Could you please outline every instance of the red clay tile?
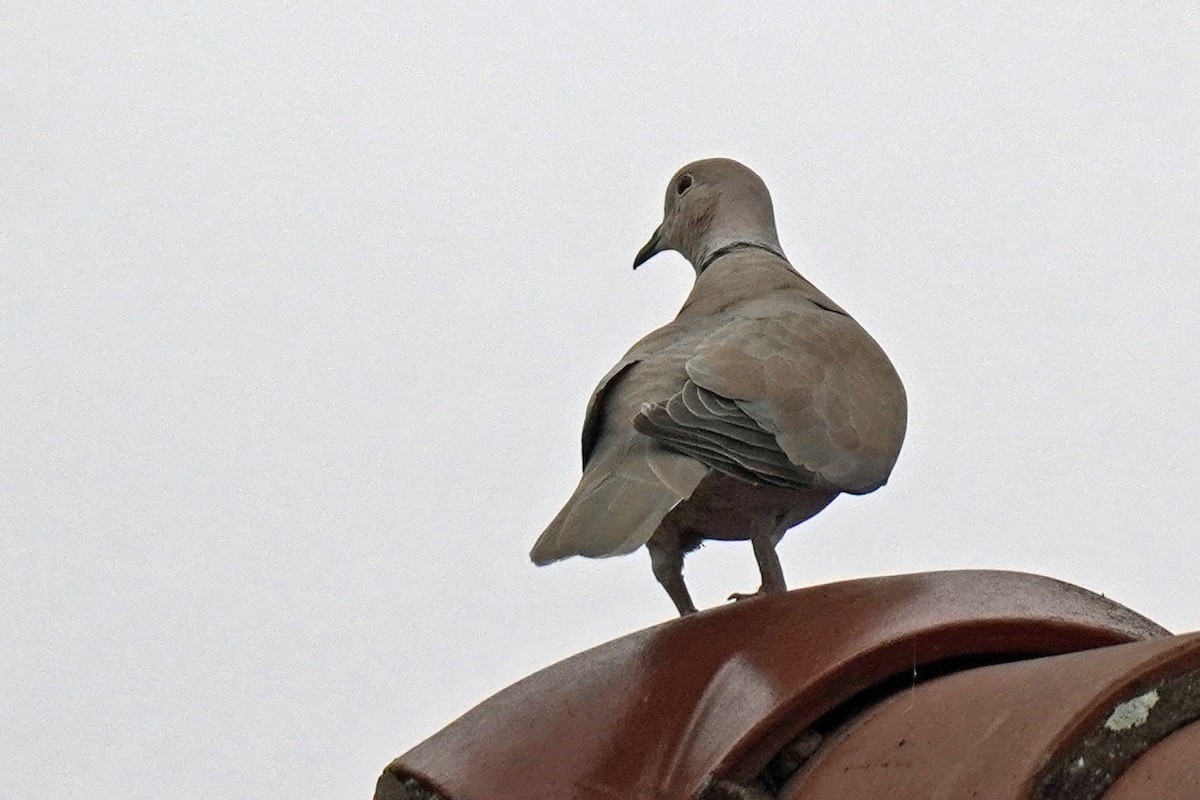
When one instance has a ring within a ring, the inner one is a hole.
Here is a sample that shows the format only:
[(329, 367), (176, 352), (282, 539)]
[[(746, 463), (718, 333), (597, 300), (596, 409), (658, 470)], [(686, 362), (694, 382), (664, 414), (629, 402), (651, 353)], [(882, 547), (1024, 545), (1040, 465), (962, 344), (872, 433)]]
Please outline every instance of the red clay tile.
[[(855, 708), (868, 708), (913, 675), (954, 671), (991, 662), (1076, 652), (1167, 635), (1165, 630), (1123, 607), (1082, 589), (1047, 578), (1011, 572), (959, 571), (865, 579), (803, 589), (711, 610), (635, 633), (562, 661), (503, 690), (393, 762), (379, 785), (381, 800), (400, 777), (414, 777), (453, 800), (628, 800), (724, 796), (713, 779), (752, 786), (776, 769), (789, 742), (815, 725), (836, 726), (840, 714), (853, 724)], [(814, 765), (833, 752), (826, 741), (813, 758)], [(923, 695), (956, 675), (916, 687)]]

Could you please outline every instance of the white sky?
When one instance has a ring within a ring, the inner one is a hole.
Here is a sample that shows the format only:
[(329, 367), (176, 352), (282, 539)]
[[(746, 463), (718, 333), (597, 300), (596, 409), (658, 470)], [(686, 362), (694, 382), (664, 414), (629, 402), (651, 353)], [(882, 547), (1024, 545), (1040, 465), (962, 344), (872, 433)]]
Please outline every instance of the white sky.
[[(844, 1), (732, 7), (692, 2), (621, 11), (600, 2), (546, 13), (541, 3), (501, 3), (486, 13), (434, 3), (314, 12), (289, 4), (141, 4), (58, 12), (48, 3), (7, 4), (0, 25), (0, 464), (0, 797), (80, 798), (368, 797), (383, 765), (495, 690), (575, 651), (674, 616), (644, 554), (534, 568), (525, 553), (577, 480), (583, 406), (596, 381), (636, 338), (673, 317), (690, 285), (692, 270), (674, 254), (631, 272), (632, 257), (659, 221), (666, 179), (690, 159), (721, 154), (749, 163), (773, 189), (783, 244), (800, 270), (859, 319), (887, 349), (910, 391), (909, 437), (890, 486), (867, 498), (842, 498), (779, 547), (791, 586), (877, 574), (963, 567), (1021, 568), (1085, 584), (1177, 630), (1197, 629), (1200, 358), (1200, 24), (1194, 4), (1008, 4), (1002, 13), (948, 1), (859, 11)], [(702, 606), (758, 585), (749, 546), (716, 544), (689, 558), (687, 578)]]

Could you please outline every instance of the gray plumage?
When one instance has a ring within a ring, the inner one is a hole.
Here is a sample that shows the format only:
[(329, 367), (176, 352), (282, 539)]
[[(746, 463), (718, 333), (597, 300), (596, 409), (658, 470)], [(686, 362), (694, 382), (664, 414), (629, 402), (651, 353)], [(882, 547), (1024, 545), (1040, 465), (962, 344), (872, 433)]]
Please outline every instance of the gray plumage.
[(647, 545), (655, 574), (683, 615), (695, 610), (682, 577), (683, 555), (706, 539), (751, 540), (763, 580), (759, 592), (786, 589), (775, 546), (786, 531), (826, 507), (839, 493), (866, 494), (885, 484), (905, 438), (906, 402), (903, 386), (882, 349), (848, 314), (790, 267), (779, 246), (769, 192), (756, 174), (734, 160), (710, 159), (688, 164), (673, 177), (667, 191), (663, 223), (635, 259), (635, 268), (658, 252), (672, 248), (685, 256), (697, 270), (696, 283), (675, 320), (638, 341), (600, 382), (588, 405), (583, 432), (583, 474), (577, 489), (532, 548), (531, 560), (542, 565), (573, 555), (603, 557), (628, 553)]

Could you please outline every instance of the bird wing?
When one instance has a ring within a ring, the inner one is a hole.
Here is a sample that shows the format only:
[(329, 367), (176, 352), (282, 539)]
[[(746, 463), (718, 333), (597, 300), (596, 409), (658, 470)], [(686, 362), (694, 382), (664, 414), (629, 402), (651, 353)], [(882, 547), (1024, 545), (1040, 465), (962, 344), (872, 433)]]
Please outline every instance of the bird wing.
[(732, 317), (704, 339), (684, 365), (688, 379), (672, 398), (645, 406), (634, 420), (636, 429), (718, 470), (752, 482), (799, 488), (829, 488), (852, 493), (869, 493), (885, 483), (898, 455), (905, 429), (906, 405), (903, 387), (890, 362), (872, 338), (850, 316), (807, 300), (798, 303), (791, 297), (777, 297)]
[(604, 407), (604, 402), (610, 388), (618, 383), (629, 369), (638, 363), (639, 359), (628, 354), (603, 377), (590, 397), (587, 405), (582, 433), (582, 464), (585, 469), (600, 437), (602, 416), (601, 411)]

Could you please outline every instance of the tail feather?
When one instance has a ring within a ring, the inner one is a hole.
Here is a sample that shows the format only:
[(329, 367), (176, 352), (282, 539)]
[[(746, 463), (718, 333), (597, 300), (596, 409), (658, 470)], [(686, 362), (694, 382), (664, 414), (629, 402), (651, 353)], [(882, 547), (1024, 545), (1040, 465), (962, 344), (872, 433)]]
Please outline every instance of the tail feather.
[(602, 460), (587, 471), (570, 499), (538, 539), (529, 554), (533, 562), (541, 566), (574, 555), (596, 558), (627, 554), (646, 543), (671, 508), (688, 496), (707, 470), (699, 462), (664, 451), (628, 454), (613, 470), (604, 469)]

